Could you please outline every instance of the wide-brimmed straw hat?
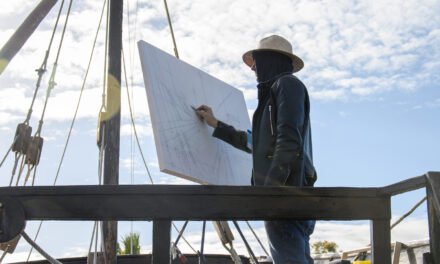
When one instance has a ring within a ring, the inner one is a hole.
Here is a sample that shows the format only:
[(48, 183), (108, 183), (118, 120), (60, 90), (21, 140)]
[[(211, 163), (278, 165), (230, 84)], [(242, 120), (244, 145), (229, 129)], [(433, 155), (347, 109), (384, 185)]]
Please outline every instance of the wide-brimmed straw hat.
[(292, 52), (292, 46), (289, 41), (282, 37), (277, 35), (271, 35), (260, 40), (258, 47), (256, 49), (250, 50), (243, 54), (242, 58), (246, 65), (250, 66), (251, 68), (254, 62), (251, 54), (255, 51), (271, 51), (283, 54), (289, 57), (292, 61), (293, 68), (293, 72), (297, 72), (304, 67), (304, 62), (297, 56)]

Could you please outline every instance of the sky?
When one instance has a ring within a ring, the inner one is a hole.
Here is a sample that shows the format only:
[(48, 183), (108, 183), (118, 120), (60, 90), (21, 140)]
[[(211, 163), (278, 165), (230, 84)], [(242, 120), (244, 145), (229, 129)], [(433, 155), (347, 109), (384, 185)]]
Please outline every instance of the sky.
[[(238, 88), (244, 93), (249, 115), (256, 109), (257, 101), (255, 74), (242, 63), (241, 54), (257, 46), (258, 40), (271, 34), (280, 34), (292, 42), (294, 52), (305, 61), (305, 68), (296, 74), (308, 88), (311, 99), (311, 124), (313, 136), (314, 161), (318, 174), (317, 186), (381, 187), (432, 171), (440, 171), (439, 143), (440, 127), (439, 121), (440, 107), (439, 75), (440, 69), (440, 2), (435, 0), (333, 1), (282, 0), (276, 1), (224, 0), (220, 1), (208, 0), (182, 1), (168, 0), (180, 58), (184, 61)], [(53, 185), (80, 92), (104, 1), (75, 0), (73, 4), (55, 78), (56, 85), (49, 99), (42, 132), (45, 142), (34, 185)], [(144, 40), (173, 55), (173, 47), (163, 1), (125, 1), (123, 38), (129, 88), (133, 104), (135, 120), (143, 152), (155, 184), (192, 184), (159, 171), (148, 106), (136, 44), (137, 40)], [(102, 102), (103, 71), (105, 48), (104, 24), (102, 26), (68, 148), (58, 176), (57, 185), (79, 185), (98, 184), (98, 149), (96, 145), (97, 118)], [(12, 142), (17, 124), (24, 120), (28, 111), (37, 78), (35, 70), (41, 65), (61, 1), (56, 5), (0, 77), (0, 154), (2, 159)], [(54, 257), (85, 256), (88, 251), (93, 226), (92, 222), (73, 222), (52, 221), (44, 223), (37, 242)], [(150, 184), (133, 136), (124, 81), (122, 85), (122, 102), (120, 184)], [(369, 243), (369, 223), (365, 221), (320, 221), (310, 241), (328, 240), (335, 241), (341, 251), (361, 247)], [(0, 46), (4, 44), (37, 3), (31, 0), (0, 1)], [(425, 202), (412, 216), (392, 230), (392, 241), (409, 241), (429, 238)], [(31, 122), (34, 131), (38, 126), (66, 12), (67, 0), (44, 76), (34, 107)], [(151, 222), (119, 222), (119, 237), (132, 231), (141, 233), (142, 253), (151, 251)], [(403, 214), (426, 195), (422, 189), (392, 198), (393, 221)], [(198, 249), (200, 245), (201, 222), (191, 222), (184, 236)], [(0, 186), (9, 186), (14, 156), (9, 155), (0, 170)], [(207, 225), (206, 252), (223, 252), (211, 225)], [(30, 246), (21, 240), (15, 254), (6, 256), (5, 262), (25, 260)], [(252, 222), (262, 241), (266, 241), (264, 229), (260, 222)], [(27, 222), (26, 232), (33, 237), (39, 222)], [(247, 254), (235, 230), (238, 253)], [(254, 239), (249, 239), (258, 256), (264, 254)], [(178, 243), (184, 252), (192, 252), (188, 245)], [(241, 223), (244, 231), (251, 238), (250, 231)], [(31, 259), (43, 258), (34, 252)]]

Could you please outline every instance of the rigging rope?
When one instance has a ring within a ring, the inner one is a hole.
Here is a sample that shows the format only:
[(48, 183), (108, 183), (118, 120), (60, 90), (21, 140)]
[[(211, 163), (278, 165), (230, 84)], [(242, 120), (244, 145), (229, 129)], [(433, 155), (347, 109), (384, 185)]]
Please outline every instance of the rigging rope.
[(8, 254), (8, 250), (10, 246), (9, 245), (4, 249), (4, 253), (3, 251), (1, 258), (0, 256), (0, 263), (3, 263), (4, 257), (5, 259), (7, 252)]
[(108, 46), (109, 32), (109, 25), (110, 21), (109, 17), (110, 11), (110, 6), (111, 5), (107, 4), (106, 23), (106, 31), (104, 47), (104, 63), (103, 82), (102, 99), (100, 112), (105, 111), (106, 111), (106, 94), (107, 76), (107, 66), (108, 68), (107, 61)]
[(254, 230), (250, 224), (249, 221), (245, 221), (259, 244), (265, 253), (267, 257), (268, 255), (269, 257), (269, 254), (265, 247), (262, 243)]
[[(37, 69), (38, 78), (36, 83), (36, 87), (34, 91), (33, 98), (30, 105), (25, 121), (21, 124), (19, 124), (18, 130), (21, 125), (25, 126), (25, 129), (32, 129), (28, 125), (33, 111), (33, 107), (41, 82), (43, 76), (46, 71), (47, 63), (54, 37), (58, 24), (60, 16), (61, 15), (64, 3), (64, 0), (63, 0), (60, 7), (52, 33), (47, 50), (46, 50), (44, 59), (39, 69)], [(16, 170), (20, 158), (24, 159), (24, 148), (23, 151), (18, 151), (15, 155), (15, 159), (14, 163), (11, 177), (10, 186), (12, 185), (13, 180)], [(19, 133), (16, 133), (15, 137), (12, 143), (1, 162), (0, 167), (2, 166), (9, 154), (12, 149), (19, 139)]]
[(62, 264), (61, 262), (52, 257), (47, 253), (34, 241), (23, 231), (22, 230), (21, 234), (24, 239), (44, 257), (51, 263), (54, 264)]
[[(28, 150), (26, 154), (25, 164), (28, 168), (24, 183), (25, 186), (32, 170), (38, 166), (42, 150), (44, 140), (41, 136), (41, 132), (44, 118), (47, 106), (51, 91), (53, 90), (56, 84), (55, 79), (58, 63), (59, 58), (62, 47), (67, 26), (71, 11), (73, 0), (71, 0), (68, 8), (59, 44), (55, 61), (53, 67), (51, 75), (46, 93), (46, 97), (43, 109), (39, 123), (38, 128), (34, 135), (30, 140)], [(21, 175), (21, 173), (17, 177), (17, 185)], [(20, 172), (24, 171), (23, 170), (23, 165), (20, 169)], [(35, 178), (35, 172), (34, 175)]]
[(414, 206), (405, 214), (394, 223), (391, 225), (390, 229), (392, 229), (405, 219), (407, 217), (415, 211), (421, 204), (427, 200), (427, 196), (426, 196), (422, 199)]
[(234, 224), (236, 228), (239, 233), (239, 234), (243, 240), (244, 244), (248, 251), (251, 258), (254, 262), (254, 263), (258, 264), (259, 263), (250, 246), (247, 241), (238, 224), (237, 221), (232, 221)]
[[(127, 28), (129, 44), (128, 47), (129, 51), (130, 79), (132, 88), (134, 87), (133, 74), (134, 70), (134, 50), (135, 42), (132, 37), (136, 38), (137, 34), (137, 19), (139, 4), (138, 0), (136, 2), (134, 29), (133, 35), (132, 32), (130, 20), (130, 10), (129, 1), (126, 1), (127, 6), (126, 11), (127, 9)], [(135, 152), (134, 143), (135, 145), (135, 140), (133, 136), (134, 132), (133, 131), (133, 126), (131, 126), (130, 141), (130, 154), (131, 158), (130, 165), (130, 183), (134, 185), (134, 168), (135, 164), (134, 162)], [(133, 247), (134, 245), (133, 240), (133, 236), (130, 236), (130, 254), (133, 254)], [(133, 88), (131, 91), (131, 96), (127, 95), (132, 98), (133, 104), (133, 110), (134, 108), (134, 93)], [(130, 223), (130, 233), (133, 234), (133, 220)], [(134, 113), (133, 118), (134, 120)]]
[[(180, 231), (177, 227), (173, 221), (172, 223), (173, 227), (178, 234), (179, 232), (179, 234), (181, 238), (190, 248), (195, 254), (197, 254), (197, 250), (192, 247), (192, 246), (189, 242), (183, 235), (183, 228), (184, 229), (183, 227)], [(177, 247), (177, 242), (175, 244)], [(188, 222), (187, 220), (185, 223)], [(180, 234), (181, 232), (182, 234)]]
[(45, 103), (44, 106), (40, 120), (38, 129), (35, 135), (40, 135), (42, 127), (49, 96), (51, 92), (54, 88), (56, 84), (55, 79), (58, 63), (59, 58), (64, 40), (65, 33), (70, 15), (73, 2), (73, 0), (70, 0), (69, 6), (67, 12), (65, 21), (57, 53), (52, 72), (49, 82), (49, 86), (47, 90)]
[(176, 42), (174, 34), (174, 30), (173, 29), (171, 20), (168, 8), (167, 1), (168, 0), (164, 0), (164, 3), (166, 11), (168, 21), (171, 33), (173, 43), (174, 47), (174, 52), (176, 57), (179, 59), (179, 56)]
[(71, 122), (71, 123), (66, 141), (64, 147), (62, 154), (61, 159), (58, 166), (55, 178), (53, 185), (56, 185), (57, 180), (59, 176), (60, 170), (64, 160), (65, 155), (70, 139), (77, 116), (82, 98), (83, 92), (85, 88), (86, 83), (89, 72), (93, 58), (98, 36), (99, 34), (103, 16), (105, 10), (106, 0), (104, 0), (104, 4), (102, 8), (100, 17), (94, 40), (88, 62), (87, 68), (85, 74), (80, 91), (79, 97), (77, 103), (73, 118)]
[(125, 60), (124, 49), (122, 49), (122, 53), (123, 65), (124, 75), (128, 100), (130, 117), (135, 137), (138, 147), (140, 153), (145, 167), (147, 171), (151, 184), (154, 184), (151, 174), (145, 159), (142, 149), (141, 149), (138, 135), (133, 115), (132, 106), (130, 98), (129, 89), (127, 79), (126, 65)]

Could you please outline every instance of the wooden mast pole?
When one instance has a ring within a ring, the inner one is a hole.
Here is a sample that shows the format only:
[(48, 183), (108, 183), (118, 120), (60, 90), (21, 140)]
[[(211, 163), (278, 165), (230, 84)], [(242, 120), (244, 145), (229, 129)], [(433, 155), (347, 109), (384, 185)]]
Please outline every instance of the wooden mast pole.
[[(109, 0), (109, 27), (108, 50), (108, 66), (107, 89), (106, 105), (107, 109), (104, 119), (104, 157), (104, 185), (117, 185), (119, 182), (119, 164), (120, 142), (120, 124), (121, 114), (120, 110), (121, 102), (121, 62), (122, 40), (123, 0)], [(102, 228), (104, 244), (105, 264), (117, 264), (116, 256), (117, 234), (117, 221), (103, 221)]]

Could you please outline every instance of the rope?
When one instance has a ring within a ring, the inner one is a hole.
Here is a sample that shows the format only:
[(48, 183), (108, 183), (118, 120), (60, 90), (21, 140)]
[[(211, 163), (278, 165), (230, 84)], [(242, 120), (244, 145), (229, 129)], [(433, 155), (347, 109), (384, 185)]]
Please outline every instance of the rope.
[[(36, 241), (39, 235), (40, 231), (42, 227), (43, 221), (40, 221), (39, 226), (37, 230), (36, 234), (34, 238), (34, 241)], [(29, 262), (30, 257), (34, 248), (35, 247), (31, 247), (31, 248), (28, 255), (26, 263), (27, 262)]]
[[(33, 106), (36, 99), (37, 94), (40, 87), (41, 81), (44, 74), (46, 72), (47, 62), (50, 52), (54, 37), (58, 24), (60, 16), (61, 15), (64, 3), (64, 0), (63, 0), (60, 7), (52, 33), (47, 50), (46, 50), (44, 59), (39, 69), (36, 70), (38, 75), (38, 78), (36, 83), (36, 87), (34, 91), (33, 98), (30, 105), (27, 115), (27, 116), (24, 122), (26, 124), (28, 124), (32, 114), (33, 110)], [(4, 156), (0, 164), (0, 168), (3, 165), (17, 139), (18, 139), (18, 136), (16, 136), (13, 142)], [(13, 174), (11, 177), (14, 177), (14, 172)]]
[(93, 244), (93, 240), (96, 228), (96, 223), (97, 223), (95, 220), (92, 231), (92, 236), (89, 246), (88, 255), (90, 254)]
[(18, 137), (17, 135), (14, 139), (13, 143), (10, 146), (3, 158), (1, 162), (0, 161), (0, 166), (1, 168), (4, 163), (9, 154), (12, 149), (13, 146), (16, 142), (18, 138)]
[(31, 117), (31, 115), (34, 103), (35, 102), (37, 93), (40, 86), (43, 74), (46, 72), (47, 64), (47, 62), (50, 52), (53, 41), (55, 35), (59, 20), (64, 4), (65, 1), (63, 0), (60, 7), (56, 20), (54, 28), (52, 32), (51, 38), (47, 49), (45, 55), (43, 62), (39, 69), (36, 70), (38, 74), (38, 78), (33, 98), (29, 109), (28, 114), (24, 123), (28, 123)]
[(174, 34), (174, 30), (173, 29), (171, 20), (168, 8), (167, 1), (168, 0), (164, 0), (164, 3), (166, 11), (168, 21), (170, 28), (172, 39), (174, 47), (174, 52), (176, 57), (179, 59), (179, 56), (176, 42)]
[(139, 139), (134, 120), (133, 114), (130, 97), (129, 95), (129, 91), (127, 79), (126, 66), (125, 59), (124, 50), (122, 50), (122, 54), (123, 64), (124, 75), (128, 100), (130, 116), (131, 121), (135, 136), (136, 141), (145, 167), (147, 171), (151, 184), (154, 184), (152, 177), (145, 159), (142, 149), (141, 150)]
[(23, 231), (22, 230), (21, 234), (24, 239), (44, 257), (51, 263), (54, 264), (62, 264), (61, 262), (52, 257), (46, 252), (35, 242)]
[(427, 196), (426, 196), (422, 199), (414, 206), (405, 214), (394, 223), (391, 225), (390, 229), (392, 229), (405, 219), (407, 217), (415, 211), (421, 204), (427, 200)]
[(204, 254), (205, 235), (206, 229), (206, 221), (203, 221), (202, 232), (201, 244), (200, 249), (199, 259), (199, 263), (205, 264), (206, 262), (206, 260)]
[(106, 109), (106, 94), (107, 74), (107, 59), (108, 47), (109, 29), (109, 25), (110, 21), (109, 17), (110, 9), (109, 4), (107, 4), (106, 23), (106, 31), (104, 47), (105, 47), (104, 54), (104, 64), (103, 81), (102, 100), (100, 112), (105, 111)]
[(238, 224), (237, 221), (232, 221), (234, 224), (236, 228), (239, 233), (239, 234), (243, 240), (244, 243), (248, 251), (251, 258), (254, 262), (254, 263), (258, 264), (259, 263), (250, 246), (247, 241)]
[(7, 254), (10, 247), (9, 243), (5, 249), (4, 248), (4, 252), (3, 252), (1, 257), (0, 258), (0, 263), (3, 263), (3, 261), (6, 256), (6, 254)]
[[(73, 0), (71, 0), (69, 4), (64, 26), (63, 28), (61, 37), (55, 61), (53, 67), (50, 79), (49, 80), (48, 87), (46, 93), (46, 98), (44, 104), (43, 109), (39, 123), (38, 128), (34, 135), (34, 138), (40, 137), (44, 118), (47, 106), (51, 91), (53, 90), (56, 84), (55, 79), (58, 63), (59, 58), (67, 26), (68, 20), (70, 16), (71, 7), (73, 2)], [(28, 169), (26, 178), (28, 178), (31, 172), (38, 164), (31, 164), (33, 165), (28, 165)], [(24, 165), (20, 167), (20, 172), (17, 179), (17, 185), (23, 171)]]
[[(186, 239), (183, 235), (183, 232), (185, 228), (183, 227), (180, 231), (177, 227), (173, 221), (172, 224), (174, 228), (179, 234), (181, 238), (190, 248), (195, 254), (197, 254), (197, 250), (193, 248), (191, 244)], [(175, 244), (177, 245), (177, 241)], [(188, 222), (187, 220), (186, 222)]]
[(265, 252), (266, 256), (269, 256), (269, 253), (268, 252), (261, 241), (260, 240), (256, 233), (250, 224), (249, 221), (245, 221), (247, 224), (249, 228), (253, 234), (256, 239), (263, 250)]
[[(129, 51), (130, 78), (131, 82), (131, 87), (133, 87), (133, 58), (132, 47), (133, 43), (131, 31), (130, 14), (130, 10), (129, 1), (126, 1), (127, 9), (126, 7), (127, 17), (127, 28), (129, 43), (128, 47)], [(133, 131), (133, 127), (132, 125), (130, 136), (130, 158), (131, 156), (130, 163), (130, 184), (134, 184), (134, 154), (135, 156), (134, 148), (135, 140), (133, 136), (134, 132)], [(133, 254), (134, 246), (133, 239), (135, 238), (131, 235), (130, 236), (130, 254)], [(133, 234), (133, 221), (130, 221), (130, 233)], [(133, 100), (133, 89), (130, 96), (129, 93), (127, 96)], [(137, 2), (136, 7), (136, 21), (137, 19), (138, 7)], [(136, 26), (137, 20), (135, 23), (135, 32), (133, 33), (136, 37)], [(134, 104), (133, 107), (134, 109)]]
[(49, 85), (46, 94), (46, 98), (41, 117), (39, 122), (39, 126), (37, 131), (34, 136), (40, 135), (42, 127), (46, 109), (49, 97), (51, 92), (54, 88), (56, 84), (55, 79), (58, 63), (59, 58), (62, 47), (64, 40), (65, 33), (70, 15), (71, 8), (74, 0), (70, 0), (69, 6), (67, 12), (66, 17), (61, 36), (60, 42), (58, 48), (56, 57), (49, 82)]
[(99, 228), (97, 228), (98, 222), (99, 221), (95, 221), (94, 224), (92, 232), (92, 235), (90, 243), (87, 258), (90, 254), (92, 249), (92, 246), (94, 241), (92, 240), (95, 240), (95, 250), (93, 256), (93, 262), (91, 263), (97, 263), (97, 250), (98, 238)]
[(88, 64), (82, 84), (79, 97), (71, 124), (62, 154), (57, 170), (54, 183), (53, 185), (55, 185), (59, 176), (60, 170), (64, 160), (65, 155), (70, 139), (77, 116), (82, 97), (91, 65), (97, 41), (98, 36), (99, 34), (103, 16), (106, 4), (106, 0), (104, 0), (104, 3), (102, 8), (100, 17), (93, 44), (91, 52), (89, 58)]

